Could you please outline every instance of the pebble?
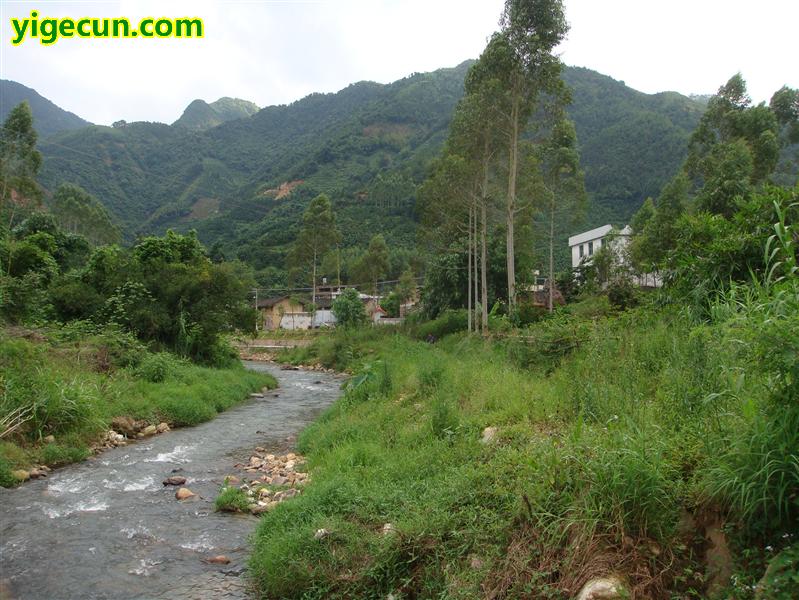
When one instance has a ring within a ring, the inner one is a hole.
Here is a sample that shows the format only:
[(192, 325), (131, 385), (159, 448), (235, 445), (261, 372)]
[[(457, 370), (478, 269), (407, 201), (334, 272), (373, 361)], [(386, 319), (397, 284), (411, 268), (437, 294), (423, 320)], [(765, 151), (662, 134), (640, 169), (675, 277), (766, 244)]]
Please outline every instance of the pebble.
[(55, 443), (55, 439), (54, 435), (48, 435), (43, 438), (43, 442), (46, 444), (50, 444)]
[(170, 485), (173, 486), (178, 486), (182, 485), (186, 483), (186, 478), (182, 476), (170, 476), (163, 481), (163, 485), (166, 486)]
[(176, 492), (174, 497), (178, 500), (182, 500), (190, 498), (196, 496), (190, 489), (184, 487), (180, 487)]
[(331, 532), (325, 528), (321, 528), (316, 531), (314, 535), (314, 539), (319, 540), (324, 539), (324, 538), (329, 536)]

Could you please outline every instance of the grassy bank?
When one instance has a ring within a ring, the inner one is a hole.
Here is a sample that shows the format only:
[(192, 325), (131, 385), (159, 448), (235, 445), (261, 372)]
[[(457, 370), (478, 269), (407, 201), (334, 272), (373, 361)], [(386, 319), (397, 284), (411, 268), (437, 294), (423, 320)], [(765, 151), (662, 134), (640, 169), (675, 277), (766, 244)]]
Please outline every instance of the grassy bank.
[[(0, 432), (6, 432), (0, 441), (0, 485), (8, 486), (17, 483), (11, 472), (35, 464), (59, 465), (82, 460), (90, 454), (90, 447), (107, 431), (114, 416), (125, 416), (154, 423), (164, 421), (173, 426), (188, 426), (212, 419), (215, 415), (247, 397), (249, 393), (265, 386), (275, 387), (276, 381), (271, 376), (245, 370), (238, 361), (231, 361), (229, 368), (219, 369), (200, 367), (169, 354), (148, 352), (133, 337), (116, 332), (86, 332), (77, 327), (45, 330), (5, 329), (0, 333)], [(18, 420), (23, 421), (13, 431), (6, 431)]]
[[(291, 361), (319, 360), (327, 366), (356, 371), (346, 395), (301, 436), (299, 450), (308, 457), (313, 481), (301, 496), (262, 517), (250, 566), (263, 597), (271, 598), (513, 598), (571, 598), (593, 576), (616, 572), (623, 577), (633, 598), (752, 598), (769, 561), (777, 557), (789, 566), (763, 598), (784, 597), (795, 574), (799, 483), (799, 419), (794, 390), (797, 301), (794, 290), (777, 302), (774, 296), (724, 299), (713, 308), (714, 319), (701, 323), (689, 315), (648, 308), (599, 318), (590, 303), (501, 339), (486, 341), (455, 334), (431, 345), (400, 334), (377, 330), (339, 333), (285, 355)], [(775, 343), (788, 351), (779, 362), (763, 360)], [(497, 428), (493, 440), (482, 442), (487, 427)]]

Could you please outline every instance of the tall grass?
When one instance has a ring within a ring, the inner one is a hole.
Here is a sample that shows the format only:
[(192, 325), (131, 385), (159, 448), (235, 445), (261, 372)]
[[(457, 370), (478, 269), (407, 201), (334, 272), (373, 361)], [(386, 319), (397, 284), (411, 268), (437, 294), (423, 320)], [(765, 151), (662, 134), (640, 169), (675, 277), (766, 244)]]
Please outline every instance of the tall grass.
[[(11, 470), (41, 463), (55, 465), (81, 460), (89, 454), (89, 448), (108, 427), (115, 416), (127, 416), (155, 423), (165, 421), (175, 426), (194, 425), (207, 420), (245, 398), (250, 391), (277, 384), (271, 376), (245, 370), (240, 364), (235, 368), (219, 369), (200, 367), (165, 353), (152, 354), (116, 334), (74, 336), (68, 331), (59, 329), (48, 333), (46, 338), (39, 332), (32, 332), (32, 340), (0, 333), (0, 424), (11, 423), (0, 430), (0, 485), (16, 483), (10, 477)], [(56, 442), (45, 442), (46, 437), (53, 435)]]
[[(751, 557), (736, 567), (744, 570), (767, 544), (780, 549), (796, 533), (799, 447), (794, 371), (799, 333), (793, 301), (773, 287), (758, 297), (717, 306), (715, 320), (700, 322), (685, 312), (643, 307), (615, 316), (571, 311), (528, 327), (515, 339), (490, 342), (456, 333), (429, 345), (401, 335), (370, 331), (331, 337), (304, 351), (306, 362), (320, 358), (356, 373), (344, 396), (300, 437), (301, 450), (308, 455), (314, 481), (302, 496), (264, 516), (259, 527), (250, 566), (263, 597), (318, 598), (453, 597), (571, 597), (591, 575), (616, 569), (626, 574), (634, 593), (647, 597), (701, 596), (703, 583), (701, 528), (687, 537), (679, 525), (687, 514), (720, 513), (736, 525), (730, 531)], [(480, 441), (485, 426), (498, 426), (498, 439), (486, 445)], [(775, 346), (791, 350), (771, 361)], [(392, 523), (395, 533), (383, 534), (384, 523)], [(327, 529), (331, 535), (314, 539), (318, 529)]]

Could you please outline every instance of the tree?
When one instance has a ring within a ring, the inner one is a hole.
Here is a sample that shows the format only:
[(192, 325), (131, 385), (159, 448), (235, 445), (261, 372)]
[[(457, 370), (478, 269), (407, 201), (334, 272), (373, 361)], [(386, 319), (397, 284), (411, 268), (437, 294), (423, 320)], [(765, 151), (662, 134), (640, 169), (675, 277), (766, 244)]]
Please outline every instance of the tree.
[(327, 251), (338, 242), (340, 238), (330, 200), (325, 194), (320, 194), (312, 200), (304, 214), (301, 230), (296, 240), (289, 260), (295, 265), (311, 263), (312, 279), (312, 303), (316, 305), (317, 266), (319, 262)]
[(0, 131), (0, 215), (7, 201), (31, 200), (37, 203), (41, 200), (41, 191), (35, 179), (42, 162), (41, 154), (35, 149), (37, 134), (33, 127), (32, 113), (27, 102), (22, 102), (11, 110)]
[(414, 298), (416, 294), (416, 282), (412, 270), (408, 267), (401, 275), (395, 291), (401, 303), (404, 303)]
[[(653, 215), (644, 223), (642, 231), (634, 230), (635, 236), (632, 241), (631, 254), (638, 268), (645, 271), (657, 270), (664, 267), (669, 251), (675, 247), (679, 234), (677, 222), (685, 211), (690, 183), (685, 174), (679, 172), (664, 188), (659, 197)], [(643, 216), (637, 221), (642, 222)]]
[(333, 314), (336, 316), (337, 322), (341, 327), (351, 327), (360, 325), (366, 322), (367, 318), (363, 304), (360, 299), (357, 292), (354, 288), (348, 288), (334, 300), (332, 307)]
[(118, 243), (121, 238), (121, 232), (118, 226), (114, 224), (108, 212), (100, 202), (79, 186), (63, 182), (57, 189), (53, 196), (51, 207), (52, 212), (58, 219), (63, 229), (72, 233), (82, 235), (96, 245)]
[(779, 94), (773, 108), (762, 104), (753, 107), (746, 91), (746, 84), (740, 73), (733, 76), (708, 102), (708, 107), (699, 124), (689, 140), (689, 153), (685, 163), (685, 172), (692, 178), (697, 190), (696, 195), (699, 208), (728, 218), (735, 212), (737, 203), (751, 194), (755, 187), (765, 181), (778, 165), (780, 146), (780, 119), (790, 121), (790, 94)]
[(515, 310), (516, 302), (515, 236), (514, 230), (516, 210), (520, 139), (533, 112), (545, 113), (545, 103), (539, 102), (545, 94), (550, 99), (565, 101), (566, 95), (560, 76), (562, 64), (553, 51), (563, 39), (568, 29), (561, 0), (506, 0), (501, 20), (501, 33), (494, 35), (480, 60), (485, 58), (487, 75), (496, 82), (492, 87), (495, 91), (494, 105), (504, 121), (503, 129), (507, 137), (508, 175), (506, 210), (506, 230), (508, 297), (509, 311)]
[(360, 258), (356, 267), (356, 271), (370, 286), (370, 290), (374, 296), (378, 293), (377, 281), (388, 272), (389, 266), (389, 250), (384, 238), (381, 234), (373, 236), (366, 251)]
[(569, 212), (575, 219), (584, 209), (586, 198), (583, 173), (580, 168), (576, 133), (573, 123), (564, 118), (556, 123), (547, 142), (542, 147), (540, 152), (544, 189), (547, 200), (545, 208), (547, 215), (548, 227), (549, 265), (548, 308), (551, 313), (554, 309), (555, 267), (554, 260), (556, 211)]

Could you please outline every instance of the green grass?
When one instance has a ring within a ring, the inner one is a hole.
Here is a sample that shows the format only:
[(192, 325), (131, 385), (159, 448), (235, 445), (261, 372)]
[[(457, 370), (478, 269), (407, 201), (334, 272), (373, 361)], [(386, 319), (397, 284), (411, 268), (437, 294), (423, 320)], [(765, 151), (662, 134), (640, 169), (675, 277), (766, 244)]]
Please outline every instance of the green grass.
[[(735, 553), (737, 578), (761, 576), (765, 546), (780, 549), (798, 535), (797, 406), (783, 403), (773, 392), (778, 373), (758, 356), (757, 335), (759, 322), (771, 332), (776, 318), (772, 313), (757, 322), (751, 305), (739, 321), (697, 322), (687, 315), (645, 307), (614, 316), (577, 308), (494, 342), (454, 334), (433, 345), (374, 328), (321, 338), (299, 358), (355, 372), (344, 396), (299, 437), (300, 451), (308, 457), (313, 480), (301, 496), (263, 516), (257, 532), (250, 568), (263, 598), (400, 598), (574, 597), (590, 572), (618, 570), (643, 597), (704, 597), (703, 518), (723, 514)], [(499, 427), (497, 442), (481, 444), (481, 431), (488, 426)], [(678, 526), (686, 512), (701, 524), (686, 534)], [(779, 331), (787, 345), (798, 330), (786, 320)], [(383, 524), (392, 522), (397, 533), (383, 535)], [(320, 540), (313, 537), (318, 528), (332, 532)], [(795, 358), (783, 369), (795, 368)]]
[[(276, 380), (268, 375), (245, 370), (241, 365), (223, 369), (201, 367), (165, 353), (151, 354), (137, 346), (120, 352), (119, 336), (110, 333), (103, 338), (64, 339), (64, 331), (48, 331), (46, 339), (38, 332), (32, 340), (0, 332), (0, 419), (22, 412), (25, 421), (22, 426), (4, 437), (0, 445), (0, 484), (7, 486), (15, 481), (9, 478), (12, 470), (36, 464), (60, 465), (82, 460), (90, 454), (90, 446), (108, 429), (115, 416), (128, 416), (155, 424), (164, 421), (173, 426), (190, 426), (206, 421), (247, 397), (249, 393), (267, 386), (276, 387)], [(55, 437), (55, 443), (44, 443), (49, 434)]]
[(217, 511), (236, 512), (247, 512), (250, 501), (244, 491), (236, 487), (223, 487), (219, 495), (215, 501), (215, 508)]

